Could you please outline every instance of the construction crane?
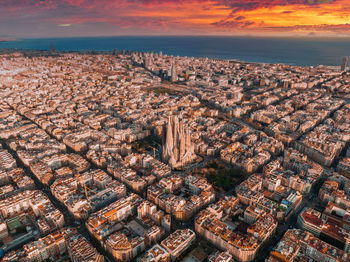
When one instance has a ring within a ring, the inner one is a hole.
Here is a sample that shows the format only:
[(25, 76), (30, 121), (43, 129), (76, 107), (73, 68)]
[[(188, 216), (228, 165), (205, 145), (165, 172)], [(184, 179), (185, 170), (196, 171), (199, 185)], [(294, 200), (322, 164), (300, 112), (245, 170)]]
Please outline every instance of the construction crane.
[(155, 147), (151, 146), (151, 147), (153, 150), (153, 155), (155, 159), (156, 157), (156, 153), (157, 149)]
[(87, 190), (91, 191), (92, 193), (100, 197), (101, 198), (103, 198), (101, 195), (95, 192), (93, 192), (95, 191), (86, 186), (85, 182), (84, 184), (85, 195), (88, 200), (89, 199), (88, 196)]
[(95, 192), (93, 191), (95, 190), (93, 190), (86, 186), (86, 185), (85, 181), (82, 181), (82, 176), (80, 175), (76, 175), (77, 180), (83, 185), (86, 198), (87, 199), (89, 199), (88, 194), (87, 190), (88, 192), (88, 190), (92, 192), (94, 194), (100, 197), (100, 198), (104, 198), (101, 195)]

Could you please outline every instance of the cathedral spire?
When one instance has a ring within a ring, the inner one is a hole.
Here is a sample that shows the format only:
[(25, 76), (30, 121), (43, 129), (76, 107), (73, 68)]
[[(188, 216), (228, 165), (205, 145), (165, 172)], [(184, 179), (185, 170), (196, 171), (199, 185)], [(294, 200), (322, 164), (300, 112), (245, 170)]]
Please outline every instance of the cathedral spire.
[(184, 126), (183, 121), (179, 121), (178, 116), (171, 116), (168, 120), (166, 131), (166, 137), (165, 141), (163, 145), (163, 151), (162, 156), (164, 161), (168, 162), (172, 167), (178, 167), (183, 166), (188, 163), (194, 160), (197, 157), (194, 153), (194, 146), (192, 145), (190, 133)]

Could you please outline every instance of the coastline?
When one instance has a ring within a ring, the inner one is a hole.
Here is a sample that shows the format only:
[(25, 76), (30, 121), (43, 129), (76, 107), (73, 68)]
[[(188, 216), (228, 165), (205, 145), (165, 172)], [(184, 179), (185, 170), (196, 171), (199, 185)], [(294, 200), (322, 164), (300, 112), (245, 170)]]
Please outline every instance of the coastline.
[(329, 40), (320, 40), (316, 38), (286, 38), (241, 37), (187, 36), (183, 37), (179, 36), (159, 36), (155, 37), (137, 36), (118, 36), (116, 37), (79, 37), (57, 38), (30, 38), (16, 39), (2, 38), (0, 42), (0, 47), (1, 53), (8, 52), (2, 50), (12, 50), (29, 52), (33, 52), (37, 50), (48, 51), (52, 45), (57, 50), (64, 52), (108, 53), (115, 49), (120, 50), (127, 50), (141, 52), (162, 52), (167, 55), (172, 56), (203, 58), (223, 60), (234, 60), (247, 63), (272, 64), (282, 64), (292, 66), (306, 67), (323, 65), (330, 66), (340, 66), (342, 58), (350, 55), (350, 38), (333, 38)]
[(6, 39), (8, 38), (2, 39), (0, 37), (0, 42), (11, 42), (18, 41), (18, 39), (12, 38)]
[[(54, 54), (50, 50), (42, 49), (28, 49), (6, 48), (0, 48), (0, 55), (15, 53), (22, 53), (27, 56), (58, 56), (61, 54), (76, 53), (81, 54), (100, 55), (98, 54), (105, 55), (113, 55), (114, 50), (55, 50)], [(193, 58), (205, 60), (205, 59), (212, 60), (216, 60), (227, 61), (233, 63), (249, 64), (256, 65), (276, 65), (289, 66), (306, 68), (315, 67), (323, 67), (332, 70), (338, 70), (338, 66), (340, 69), (340, 66), (330, 65), (297, 65), (285, 63), (277, 62), (273, 63), (267, 62), (244, 61), (237, 59), (223, 59), (204, 57), (193, 57)], [(124, 50), (127, 52), (140, 52), (135, 50)], [(187, 56), (177, 56), (180, 57), (189, 57)], [(0, 43), (2, 42), (0, 39)]]

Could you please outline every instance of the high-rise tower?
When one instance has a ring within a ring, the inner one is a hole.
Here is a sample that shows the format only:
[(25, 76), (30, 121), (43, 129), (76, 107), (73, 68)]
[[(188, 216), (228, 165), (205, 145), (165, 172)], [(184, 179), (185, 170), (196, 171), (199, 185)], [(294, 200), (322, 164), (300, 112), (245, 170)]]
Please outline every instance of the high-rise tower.
[(344, 71), (346, 71), (347, 66), (349, 57), (348, 56), (344, 56), (346, 57), (343, 57), (342, 62), (341, 69), (342, 73)]
[(176, 69), (174, 65), (174, 63), (171, 68), (171, 82), (176, 82), (177, 80), (177, 74)]

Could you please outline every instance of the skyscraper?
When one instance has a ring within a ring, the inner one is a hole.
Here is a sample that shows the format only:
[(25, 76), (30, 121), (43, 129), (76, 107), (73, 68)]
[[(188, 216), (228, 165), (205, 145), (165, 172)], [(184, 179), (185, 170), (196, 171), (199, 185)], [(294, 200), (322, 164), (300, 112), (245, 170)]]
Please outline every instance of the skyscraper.
[(344, 71), (346, 71), (347, 66), (349, 57), (348, 56), (344, 56), (346, 57), (343, 57), (342, 62), (341, 69), (342, 73)]
[(55, 47), (54, 47), (53, 43), (50, 43), (50, 53), (52, 54), (56, 53)]
[(182, 122), (179, 121), (177, 116), (170, 116), (168, 122), (166, 130), (165, 139), (163, 146), (162, 157), (164, 161), (168, 162), (170, 166), (174, 168), (183, 166), (188, 163), (193, 161), (196, 157), (194, 150), (194, 146), (192, 145), (190, 133), (184, 126)]

